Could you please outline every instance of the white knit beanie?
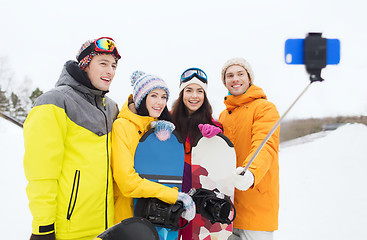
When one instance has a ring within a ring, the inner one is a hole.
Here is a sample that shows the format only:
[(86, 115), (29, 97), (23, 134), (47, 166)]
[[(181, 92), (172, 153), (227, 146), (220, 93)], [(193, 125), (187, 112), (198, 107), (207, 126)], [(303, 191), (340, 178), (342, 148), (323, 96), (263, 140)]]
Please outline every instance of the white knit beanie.
[(254, 80), (254, 75), (251, 67), (249, 63), (243, 58), (237, 57), (238, 58), (233, 58), (229, 60), (223, 65), (221, 75), (223, 84), (225, 84), (225, 75), (226, 71), (230, 66), (234, 65), (238, 65), (243, 67), (247, 72), (249, 75), (251, 85), (252, 84)]
[(207, 83), (202, 82), (202, 81), (195, 77), (194, 77), (188, 81), (183, 83), (181, 82), (180, 81), (179, 92), (180, 94), (182, 90), (187, 86), (191, 84), (198, 84), (206, 93), (207, 89)]

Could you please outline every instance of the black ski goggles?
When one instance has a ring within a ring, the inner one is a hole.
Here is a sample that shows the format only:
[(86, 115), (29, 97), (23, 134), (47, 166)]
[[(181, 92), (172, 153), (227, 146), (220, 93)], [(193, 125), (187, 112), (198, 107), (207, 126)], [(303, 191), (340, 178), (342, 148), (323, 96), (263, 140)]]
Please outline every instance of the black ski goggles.
[(190, 68), (186, 70), (182, 73), (180, 80), (182, 84), (183, 83), (186, 82), (190, 80), (194, 77), (198, 78), (201, 81), (206, 84), (207, 84), (207, 77), (206, 73), (202, 70), (198, 68)]
[(116, 58), (119, 59), (122, 57), (118, 53), (115, 41), (111, 38), (107, 37), (103, 37), (97, 39), (92, 43), (82, 52), (78, 58), (78, 61), (82, 61), (81, 60), (92, 52), (103, 53), (109, 53), (115, 55)]

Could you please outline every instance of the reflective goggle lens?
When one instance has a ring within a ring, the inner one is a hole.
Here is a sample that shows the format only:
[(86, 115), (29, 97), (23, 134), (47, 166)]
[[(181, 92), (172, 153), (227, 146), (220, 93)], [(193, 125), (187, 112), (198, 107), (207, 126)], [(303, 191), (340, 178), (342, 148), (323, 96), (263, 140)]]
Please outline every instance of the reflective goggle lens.
[(202, 69), (192, 68), (194, 69), (189, 69), (184, 72), (181, 76), (181, 81), (184, 82), (189, 80), (194, 77), (195, 74), (201, 81), (207, 82), (207, 76), (204, 71), (200, 70)]
[(106, 38), (103, 38), (96, 40), (95, 45), (96, 43), (96, 49), (99, 50), (103, 51), (112, 52), (116, 46), (115, 42), (111, 39)]
[[(105, 52), (114, 54), (119, 60), (121, 57), (118, 52), (116, 45), (116, 44), (112, 38), (104, 37), (103, 37), (94, 41), (94, 49), (91, 50), (94, 50), (96, 52)], [(93, 45), (90, 46), (93, 47)]]

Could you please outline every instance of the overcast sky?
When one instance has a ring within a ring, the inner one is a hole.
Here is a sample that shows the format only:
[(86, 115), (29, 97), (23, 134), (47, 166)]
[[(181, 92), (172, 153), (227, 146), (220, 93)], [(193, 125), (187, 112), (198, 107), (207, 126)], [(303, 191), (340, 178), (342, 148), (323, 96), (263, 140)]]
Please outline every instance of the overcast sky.
[(80, 47), (86, 40), (106, 36), (113, 37), (116, 41), (122, 58), (119, 62), (118, 69), (109, 94), (121, 107), (131, 90), (129, 75), (137, 69), (162, 77), (170, 87), (171, 95), (169, 107), (177, 97), (180, 74), (188, 67), (201, 67), (209, 77), (208, 95), (217, 117), (224, 108), (223, 98), (227, 92), (220, 79), (221, 68), (225, 61), (233, 57), (242, 56), (250, 62), (255, 74), (255, 84), (263, 88), (269, 99), (277, 105), (280, 114), (284, 113), (293, 101), (309, 83), (309, 77), (303, 66), (286, 65), (284, 61), (284, 43), (287, 38), (304, 38), (308, 32), (322, 32), (324, 38), (338, 38), (341, 42), (341, 60), (339, 65), (327, 66), (322, 73), (325, 82), (313, 84), (290, 112), (286, 119), (347, 115), (367, 115), (367, 85), (366, 80), (367, 60), (366, 2), (362, 0), (311, 0), (297, 1), (291, 0), (225, 1), (195, 0), (176, 1), (172, 0), (122, 1), (80, 1), (0, 0), (0, 57), (6, 58), (14, 73), (13, 89), (26, 78), (31, 79), (33, 86), (45, 91), (53, 87), (59, 76), (63, 65), (67, 60), (74, 59)]

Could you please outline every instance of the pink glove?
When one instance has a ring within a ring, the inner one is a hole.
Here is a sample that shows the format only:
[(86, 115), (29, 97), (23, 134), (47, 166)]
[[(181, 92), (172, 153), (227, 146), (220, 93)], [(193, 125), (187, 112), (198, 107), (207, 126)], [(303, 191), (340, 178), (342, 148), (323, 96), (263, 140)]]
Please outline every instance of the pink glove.
[(218, 133), (222, 133), (222, 130), (220, 128), (213, 125), (207, 124), (199, 124), (198, 126), (201, 132), (204, 137), (210, 138), (218, 134)]

